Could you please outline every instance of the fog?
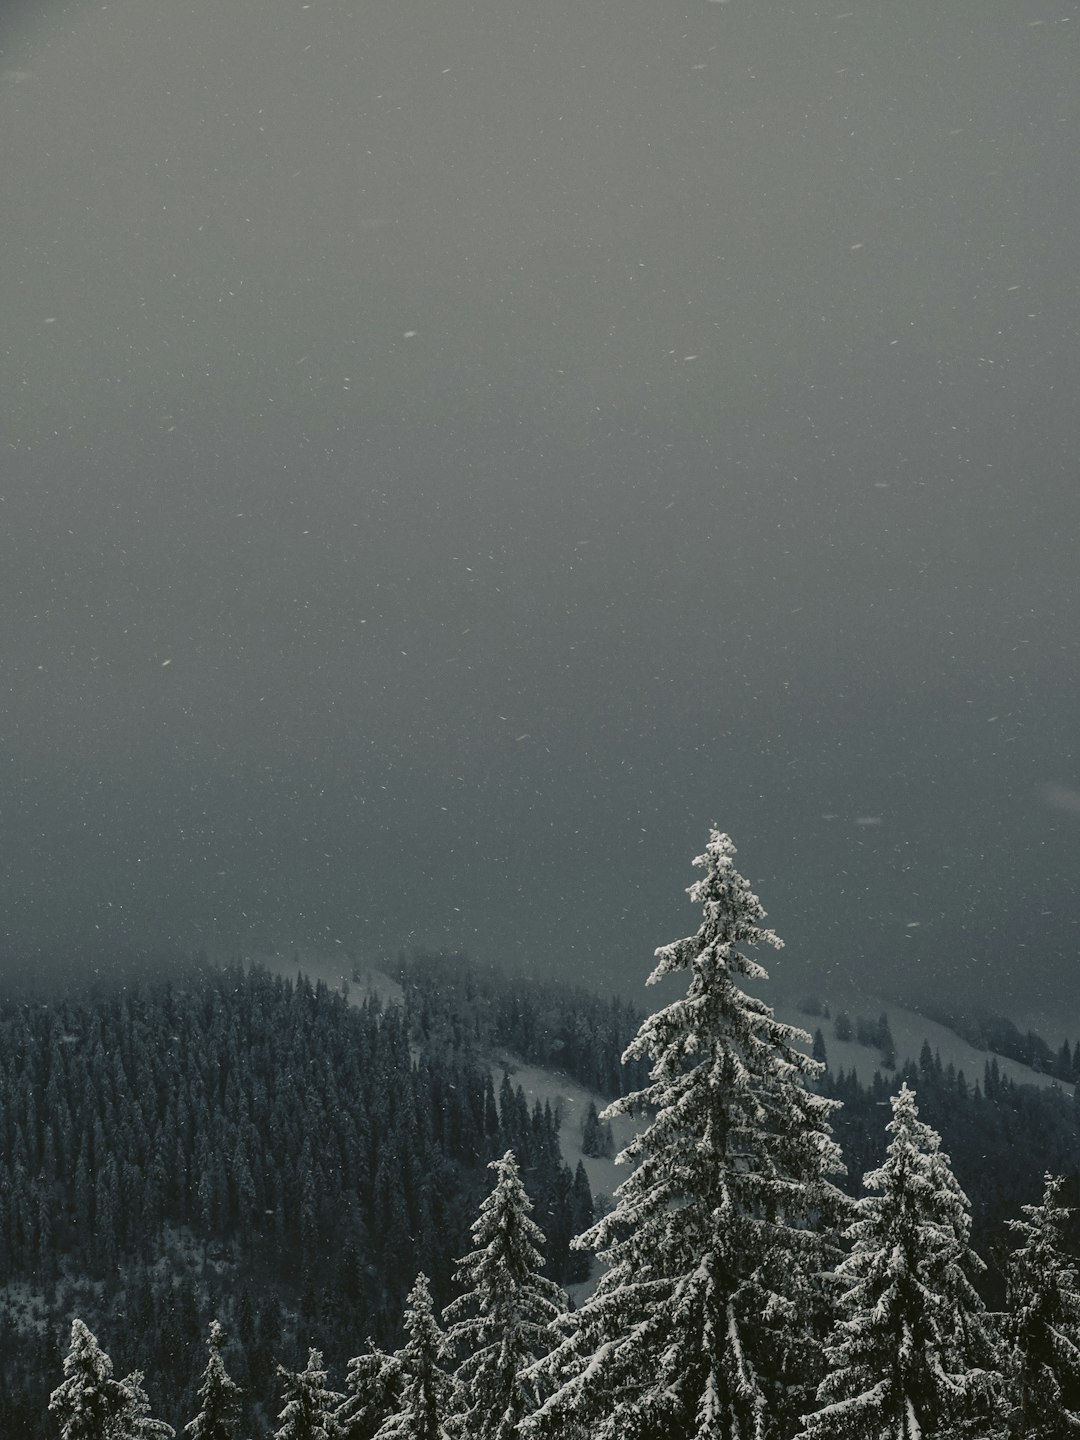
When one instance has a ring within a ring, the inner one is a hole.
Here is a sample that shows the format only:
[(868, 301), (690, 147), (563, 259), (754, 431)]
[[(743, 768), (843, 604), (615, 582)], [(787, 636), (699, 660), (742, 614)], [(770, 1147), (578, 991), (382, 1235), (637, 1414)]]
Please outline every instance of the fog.
[(769, 963), (789, 978), (1079, 1008), (1078, 598), (1080, 6), (999, 0), (661, 4), (658, 0), (231, 0), (11, 5), (0, 25), (4, 307), (0, 346), (0, 933), (9, 972), (43, 950), (180, 947), (224, 954), (301, 946), (376, 960), (405, 946), (443, 947), (621, 990), (639, 985), (655, 947), (696, 924), (683, 892), (712, 820), (727, 830), (788, 949)]

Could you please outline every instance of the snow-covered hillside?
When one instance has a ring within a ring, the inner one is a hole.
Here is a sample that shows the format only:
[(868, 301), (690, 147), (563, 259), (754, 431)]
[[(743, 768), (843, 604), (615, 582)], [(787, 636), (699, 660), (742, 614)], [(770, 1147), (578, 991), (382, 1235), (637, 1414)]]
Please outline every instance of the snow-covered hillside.
[[(799, 998), (777, 992), (768, 982), (757, 993), (774, 1008), (777, 1017), (811, 1033), (820, 1027), (825, 1041), (828, 1064), (832, 1070), (854, 1071), (865, 1084), (882, 1065), (881, 1052), (855, 1042), (836, 1039), (835, 1016), (845, 1010), (854, 1022), (859, 1017), (874, 1021), (886, 1014), (895, 1046), (897, 1066), (918, 1060), (925, 1041), (946, 1066), (950, 1063), (973, 1083), (981, 1080), (991, 1052), (976, 1047), (946, 1027), (918, 1012), (869, 992), (855, 991), (822, 996), (831, 1016), (806, 1014)], [(358, 1004), (370, 993), (377, 993), (386, 1004), (401, 1002), (401, 986), (378, 968), (362, 967), (355, 980), (356, 964), (346, 957), (293, 952), (275, 955), (261, 962), (272, 972), (294, 980), (299, 970), (314, 983), (321, 980), (333, 991), (347, 984), (350, 1002)], [(522, 1085), (529, 1101), (564, 1099), (564, 1155), (573, 1169), (580, 1157), (580, 1123), (591, 1099), (602, 1109), (604, 1101), (560, 1074), (513, 1062), (514, 1083)], [(1020, 1031), (1034, 1030), (1055, 1049), (1065, 1037), (1074, 1043), (1080, 1036), (1080, 1017), (1070, 1030), (1067, 1017), (1040, 1015), (1015, 1018)], [(1071, 1086), (1012, 1059), (997, 1056), (1000, 1072), (1018, 1083), (1072, 1090)], [(593, 1190), (610, 1194), (622, 1174), (610, 1161), (583, 1157)], [(632, 1129), (625, 1119), (615, 1126), (616, 1149), (627, 1142)]]
[[(806, 1014), (801, 997), (776, 994), (772, 983), (764, 983), (758, 992), (773, 1007), (778, 1018), (810, 1032), (821, 1029), (831, 1070), (854, 1070), (864, 1084), (880, 1069), (886, 1074), (881, 1050), (836, 1038), (835, 1016), (845, 1010), (854, 1024), (860, 1018), (873, 1023), (882, 1015), (887, 1016), (898, 1068), (909, 1060), (917, 1063), (924, 1044), (973, 1083), (981, 1081), (991, 1053), (972, 1045), (947, 1027), (915, 1011), (868, 992), (846, 992), (822, 996), (830, 1015)], [(587, 1156), (582, 1153), (582, 1124), (591, 1102), (601, 1111), (607, 1101), (561, 1072), (543, 1069), (500, 1052), (489, 1059), (496, 1087), (507, 1069), (515, 1086), (521, 1085), (529, 1105), (548, 1102), (561, 1113), (560, 1144), (565, 1161), (573, 1170), (582, 1160), (594, 1195), (611, 1196), (628, 1172), (611, 1159)], [(313, 983), (321, 981), (336, 992), (347, 984), (350, 1003), (359, 1004), (371, 993), (377, 993), (387, 1005), (402, 1000), (401, 985), (374, 967), (360, 970), (346, 957), (293, 952), (274, 956), (263, 962), (271, 972), (294, 980), (299, 970)], [(1013, 1059), (997, 1056), (1000, 1072), (1018, 1083), (1071, 1091), (1072, 1087)], [(633, 1133), (633, 1122), (621, 1116), (612, 1125), (615, 1154), (627, 1144)], [(1022, 1029), (1033, 1028), (1052, 1044), (1050, 1032), (1026, 1021)]]
[[(864, 1084), (882, 1067), (881, 1051), (854, 1042), (837, 1040), (834, 1027), (835, 1015), (845, 1010), (853, 1021), (859, 1016), (875, 1022), (882, 1014), (886, 1015), (895, 1045), (897, 1066), (917, 1061), (925, 1041), (945, 1065), (951, 1064), (972, 1083), (982, 1080), (986, 1063), (993, 1058), (992, 1054), (969, 1043), (953, 1031), (914, 1010), (903, 1007), (875, 995), (862, 992), (825, 997), (832, 1018), (807, 1014), (792, 999), (769, 996), (767, 986), (762, 988), (762, 997), (773, 1005), (778, 1018), (811, 1032), (821, 1028), (830, 1070), (854, 1070)], [(1047, 1087), (1056, 1086), (1070, 1092), (1072, 1087), (1012, 1059), (997, 1056), (1001, 1073), (1019, 1083)]]

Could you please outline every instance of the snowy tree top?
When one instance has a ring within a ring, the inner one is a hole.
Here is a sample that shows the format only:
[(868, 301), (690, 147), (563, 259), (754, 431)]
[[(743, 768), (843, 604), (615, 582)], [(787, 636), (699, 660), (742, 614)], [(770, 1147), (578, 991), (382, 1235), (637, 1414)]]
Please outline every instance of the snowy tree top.
[(689, 899), (703, 909), (703, 921), (696, 934), (658, 948), (655, 953), (658, 963), (646, 982), (652, 985), (665, 975), (685, 968), (696, 959), (710, 957), (728, 969), (756, 979), (768, 978), (767, 970), (737, 950), (737, 946), (767, 944), (779, 950), (784, 943), (772, 930), (761, 928), (757, 922), (765, 918), (766, 911), (746, 880), (734, 867), (733, 858), (737, 851), (729, 836), (713, 825), (705, 851), (691, 862), (706, 873), (687, 888)]

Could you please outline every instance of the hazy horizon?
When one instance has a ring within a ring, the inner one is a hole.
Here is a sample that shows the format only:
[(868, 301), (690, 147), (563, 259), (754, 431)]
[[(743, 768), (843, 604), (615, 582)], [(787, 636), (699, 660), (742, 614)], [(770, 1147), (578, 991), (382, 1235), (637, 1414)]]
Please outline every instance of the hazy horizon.
[(606, 988), (636, 991), (658, 946), (697, 924), (684, 892), (712, 821), (727, 832), (786, 949), (766, 962), (785, 986), (832, 974), (911, 996), (962, 992), (1080, 1012), (1078, 956), (1080, 295), (1075, 278), (1080, 130), (1080, 5), (870, 0), (854, 8), (724, 3), (367, 0), (24, 3), (0, 20), (0, 126), (5, 184), (5, 328), (0, 344), (0, 738), (0, 965), (15, 974), (37, 950), (341, 948), (369, 963), (408, 947), (455, 949)]

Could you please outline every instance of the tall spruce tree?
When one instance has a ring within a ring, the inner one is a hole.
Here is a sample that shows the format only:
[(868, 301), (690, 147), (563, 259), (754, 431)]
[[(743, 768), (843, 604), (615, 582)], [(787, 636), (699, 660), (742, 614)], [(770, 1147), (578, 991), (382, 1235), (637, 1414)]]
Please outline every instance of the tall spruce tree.
[(464, 1291), (446, 1310), (449, 1342), (465, 1353), (456, 1375), (463, 1397), (462, 1430), (473, 1440), (519, 1440), (521, 1421), (537, 1407), (536, 1388), (524, 1378), (523, 1371), (549, 1351), (552, 1322), (566, 1307), (566, 1296), (554, 1282), (542, 1274), (544, 1235), (530, 1217), (531, 1206), (512, 1150), (488, 1166), (496, 1172), (496, 1185), (483, 1203), (471, 1231), (475, 1249), (459, 1262), (455, 1278)]
[(310, 1349), (306, 1369), (292, 1373), (279, 1366), (278, 1373), (282, 1380), (284, 1406), (279, 1415), (279, 1427), (274, 1433), (274, 1440), (336, 1440), (335, 1411), (344, 1397), (326, 1387), (327, 1375), (320, 1351)]
[(845, 1233), (854, 1246), (836, 1272), (845, 1287), (842, 1310), (825, 1353), (830, 1371), (818, 1389), (819, 1409), (804, 1417), (803, 1440), (944, 1440), (967, 1435), (985, 1437), (992, 1431), (996, 1399), (995, 1345), (985, 1309), (969, 1278), (986, 1268), (968, 1247), (970, 1207), (933, 1130), (919, 1119), (915, 1094), (905, 1083), (891, 1101), (890, 1141), (883, 1166), (864, 1177), (864, 1188), (873, 1192), (857, 1201), (855, 1218)]
[(220, 1354), (227, 1335), (217, 1319), (210, 1324), (208, 1342), (208, 1361), (198, 1393), (202, 1403), (199, 1414), (185, 1426), (185, 1432), (193, 1440), (238, 1440), (242, 1392), (226, 1371)]
[(758, 923), (766, 913), (734, 865), (731, 839), (712, 829), (706, 851), (693, 862), (706, 873), (687, 892), (704, 913), (697, 933), (659, 949), (649, 984), (688, 968), (689, 993), (645, 1021), (623, 1061), (649, 1057), (651, 1084), (609, 1105), (602, 1120), (621, 1114), (645, 1115), (648, 1122), (619, 1158), (637, 1167), (616, 1192), (616, 1207), (575, 1242), (596, 1252), (606, 1268), (593, 1295), (563, 1321), (565, 1337), (533, 1374), (556, 1389), (530, 1425), (536, 1432), (563, 1435), (577, 1424), (595, 1440), (680, 1436), (691, 1440), (756, 1440), (785, 1431), (803, 1379), (819, 1273), (830, 1264), (828, 1229), (843, 1209), (843, 1199), (827, 1177), (843, 1168), (827, 1120), (836, 1106), (805, 1087), (823, 1068), (800, 1049), (811, 1044), (805, 1032), (777, 1021), (767, 1004), (742, 992), (739, 979), (764, 980), (768, 973), (741, 948), (782, 942)]
[(453, 1357), (447, 1338), (435, 1318), (427, 1277), (420, 1273), (408, 1297), (404, 1319), (407, 1343), (392, 1356), (398, 1394), (397, 1407), (376, 1433), (376, 1440), (449, 1440), (454, 1435), (461, 1408), (461, 1397), (456, 1381), (447, 1368)]
[(1080, 1436), (1080, 1298), (1075, 1261), (1065, 1253), (1063, 1234), (1070, 1211), (1059, 1203), (1063, 1179), (1046, 1174), (1042, 1204), (1021, 1207), (1024, 1219), (1007, 1222), (1022, 1241), (1010, 1258), (1008, 1273), (1008, 1302), (1013, 1328), (1013, 1354), (1008, 1376), (1011, 1407), (1008, 1432), (1012, 1440), (1064, 1440), (1070, 1436)]

